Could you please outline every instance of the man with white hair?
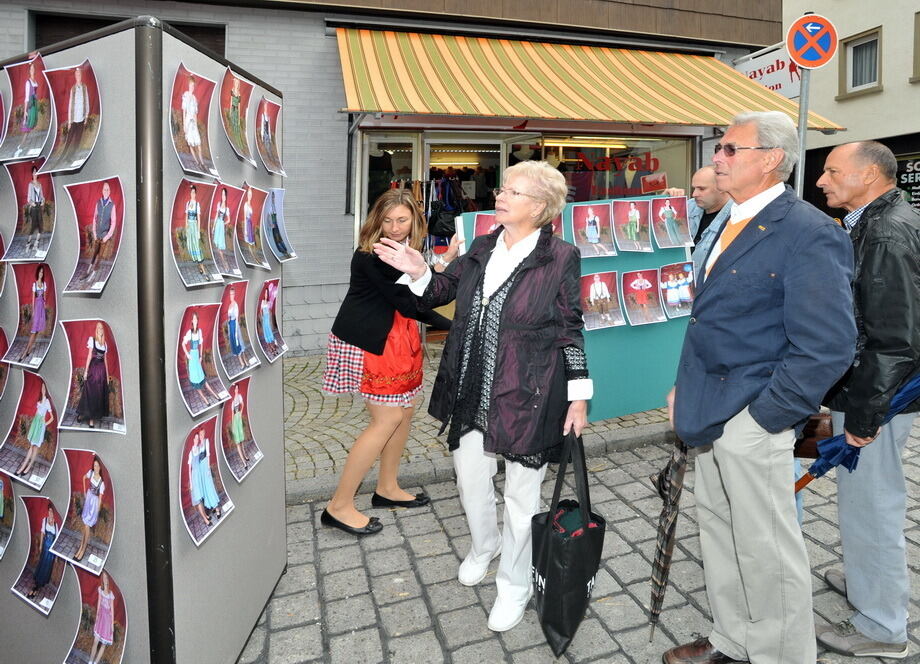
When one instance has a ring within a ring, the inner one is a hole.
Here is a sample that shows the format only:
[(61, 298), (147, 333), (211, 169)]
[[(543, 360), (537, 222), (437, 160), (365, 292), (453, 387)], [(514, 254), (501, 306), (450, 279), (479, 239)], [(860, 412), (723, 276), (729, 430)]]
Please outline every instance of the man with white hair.
[[(703, 448), (696, 458), (695, 491), (707, 593), (714, 624), (709, 636), (667, 651), (663, 657), (664, 664), (723, 664), (731, 661), (757, 664), (814, 664), (817, 655), (812, 610), (810, 566), (798, 522), (792, 485), (794, 441), (808, 416), (817, 411), (824, 393), (844, 374), (853, 357), (856, 334), (850, 285), (854, 261), (846, 233), (828, 217), (800, 199), (784, 184), (797, 160), (798, 144), (795, 127), (787, 115), (775, 111), (737, 115), (721, 140), (713, 160), (718, 188), (736, 202), (719, 236), (706, 256), (683, 346), (675, 386), (667, 398), (674, 430), (688, 445)], [(815, 324), (815, 312), (820, 312), (822, 322)]]

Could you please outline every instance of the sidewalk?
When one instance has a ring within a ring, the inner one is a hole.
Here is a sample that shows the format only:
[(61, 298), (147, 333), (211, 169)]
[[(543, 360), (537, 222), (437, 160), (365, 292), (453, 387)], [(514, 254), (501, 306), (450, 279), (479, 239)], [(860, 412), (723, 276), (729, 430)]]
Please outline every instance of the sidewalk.
[[(382, 533), (359, 540), (318, 524), (327, 493), (311, 489), (311, 484), (333, 486), (336, 465), (364, 422), (361, 405), (344, 398), (328, 404), (318, 393), (321, 358), (297, 358), (286, 363), (286, 414), (288, 418), (288, 567), (239, 661), (243, 664), (348, 663), (545, 663), (555, 662), (530, 607), (522, 624), (501, 636), (488, 631), (485, 622), (495, 594), (493, 563), (489, 576), (477, 588), (462, 587), (456, 580), (457, 567), (468, 546), (468, 535), (443, 445), (433, 440), (432, 421), (418, 416), (405, 467), (422, 480), (405, 488), (420, 486), (432, 497), (432, 506), (416, 510), (373, 510), (385, 525)], [(693, 463), (688, 468), (671, 577), (663, 615), (653, 643), (648, 643), (647, 609), (659, 503), (647, 478), (663, 466), (670, 451), (663, 439), (663, 413), (655, 412), (592, 426), (589, 461), (592, 501), (608, 523), (604, 555), (590, 609), (572, 645), (559, 662), (656, 663), (665, 649), (709, 632), (709, 615), (704, 587), (693, 493)], [(808, 487), (804, 531), (814, 574), (815, 610), (826, 619), (836, 621), (848, 615), (845, 601), (827, 588), (822, 579), (824, 569), (839, 563), (840, 545), (837, 527), (833, 473)], [(908, 556), (913, 571), (920, 562), (920, 464), (920, 428), (915, 428), (908, 445), (906, 470), (909, 486)], [(911, 631), (920, 636), (920, 588), (913, 588)], [(821, 663), (881, 661), (821, 654)], [(915, 637), (908, 662), (920, 660), (920, 647)], [(554, 475), (551, 469), (544, 485), (544, 499), (548, 501)], [(358, 508), (370, 510), (369, 493), (361, 492)], [(303, 504), (292, 504), (291, 497), (315, 499)]]

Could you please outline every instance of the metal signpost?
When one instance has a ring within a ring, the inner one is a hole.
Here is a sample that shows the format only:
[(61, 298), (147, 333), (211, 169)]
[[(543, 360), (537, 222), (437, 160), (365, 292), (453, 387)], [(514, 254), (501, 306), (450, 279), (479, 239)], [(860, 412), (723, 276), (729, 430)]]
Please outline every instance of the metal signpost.
[(806, 148), (806, 130), (807, 132), (810, 71), (828, 64), (835, 54), (838, 46), (838, 38), (836, 30), (830, 20), (822, 16), (810, 13), (806, 13), (789, 27), (786, 36), (786, 46), (789, 56), (801, 70), (801, 83), (799, 101), (798, 130), (800, 149), (799, 159), (795, 174), (795, 188), (797, 195), (802, 196), (804, 185), (804, 164)]

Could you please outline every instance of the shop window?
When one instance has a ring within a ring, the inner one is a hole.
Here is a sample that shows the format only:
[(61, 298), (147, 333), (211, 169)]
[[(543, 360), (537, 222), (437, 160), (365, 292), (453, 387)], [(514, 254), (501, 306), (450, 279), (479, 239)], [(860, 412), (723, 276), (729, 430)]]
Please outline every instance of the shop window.
[(881, 61), (882, 43), (882, 32), (880, 27), (841, 41), (840, 58), (839, 99), (870, 92), (882, 91), (881, 77), (882, 73)]
[(410, 182), (413, 178), (414, 143), (410, 140), (379, 140), (371, 138), (368, 143), (367, 160), (367, 186), (366, 207), (368, 211), (378, 197), (397, 182)]
[[(92, 16), (40, 13), (33, 13), (33, 47), (38, 49), (106, 27), (122, 21), (132, 16), (118, 17)], [(225, 56), (226, 35), (224, 26), (192, 23), (166, 21), (171, 25), (202, 45), (221, 56)]]

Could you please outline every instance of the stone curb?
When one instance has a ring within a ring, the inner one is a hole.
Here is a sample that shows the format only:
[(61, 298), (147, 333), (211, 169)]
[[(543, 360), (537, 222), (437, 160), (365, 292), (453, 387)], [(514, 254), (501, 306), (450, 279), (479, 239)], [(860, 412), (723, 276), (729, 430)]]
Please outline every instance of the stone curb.
[[(587, 457), (632, 449), (653, 444), (668, 444), (674, 442), (674, 436), (667, 422), (660, 422), (611, 431), (604, 434), (594, 433), (586, 433), (583, 438)], [(452, 459), (446, 456), (432, 461), (423, 461), (401, 465), (400, 484), (412, 492), (413, 487), (431, 483), (454, 479), (454, 473)], [(286, 485), (286, 501), (289, 506), (296, 505), (317, 500), (328, 499), (336, 488), (338, 478), (338, 474), (302, 480), (287, 480)], [(362, 484), (359, 493), (372, 491), (377, 472), (375, 467)]]

